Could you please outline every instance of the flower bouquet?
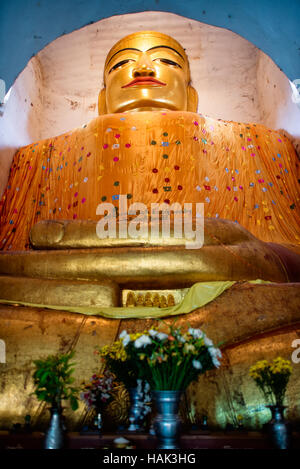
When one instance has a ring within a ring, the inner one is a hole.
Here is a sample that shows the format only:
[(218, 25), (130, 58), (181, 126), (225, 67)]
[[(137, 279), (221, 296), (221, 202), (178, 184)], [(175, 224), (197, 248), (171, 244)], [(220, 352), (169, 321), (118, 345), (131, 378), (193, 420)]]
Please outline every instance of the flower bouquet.
[(272, 417), (267, 427), (274, 445), (278, 449), (289, 449), (291, 444), (291, 429), (289, 423), (286, 422), (284, 418), (284, 410), (285, 408), (283, 404), (287, 386), (292, 370), (291, 362), (280, 357), (276, 357), (271, 363), (266, 360), (259, 361), (249, 369), (249, 373), (265, 397), (267, 402), (269, 403), (268, 407), (272, 413)]
[(135, 368), (140, 378), (148, 381), (152, 390), (169, 390), (180, 391), (185, 390), (190, 383), (196, 380), (199, 375), (204, 373), (209, 370), (220, 366), (221, 351), (213, 345), (213, 342), (199, 329), (195, 329), (189, 328), (186, 333), (182, 333), (180, 329), (170, 325), (167, 333), (158, 331), (154, 328), (142, 333), (133, 336), (124, 331), (120, 334), (120, 338), (123, 343), (124, 349), (131, 362), (135, 364)]
[(115, 376), (107, 370), (102, 374), (94, 374), (90, 379), (90, 383), (83, 383), (83, 390), (80, 395), (81, 400), (83, 400), (89, 410), (93, 409), (96, 413), (95, 425), (97, 426), (98, 430), (100, 430), (102, 423), (102, 418), (101, 413), (104, 409), (107, 404), (111, 401), (113, 397), (112, 392), (118, 384), (115, 380)]
[(252, 377), (259, 388), (263, 393), (267, 401), (271, 405), (282, 406), (288, 382), (292, 371), (291, 362), (280, 357), (277, 357), (270, 363), (266, 360), (259, 361), (249, 369), (249, 375)]
[(117, 385), (115, 380), (115, 376), (107, 370), (102, 374), (94, 374), (90, 379), (90, 383), (83, 383), (83, 390), (80, 395), (81, 401), (82, 399), (90, 411), (91, 408), (97, 411), (102, 410), (104, 406), (108, 404), (112, 398), (112, 391)]
[[(97, 354), (98, 353), (102, 359), (105, 364), (105, 367), (111, 371), (115, 375), (119, 381), (122, 381), (127, 389), (137, 387), (137, 380), (139, 377), (138, 373), (139, 371), (134, 360), (129, 357), (126, 351), (122, 340), (117, 340), (113, 344), (105, 346), (98, 350)], [(133, 340), (138, 337), (138, 334), (131, 334), (130, 336)]]
[(213, 345), (212, 341), (199, 329), (189, 328), (186, 333), (182, 333), (180, 329), (173, 326), (168, 326), (167, 333), (158, 331), (154, 328), (133, 337), (124, 330), (120, 335), (127, 355), (134, 364), (138, 370), (139, 377), (149, 382), (158, 413), (154, 423), (154, 429), (159, 439), (159, 449), (178, 449), (177, 440), (180, 428), (180, 420), (178, 416), (179, 403), (181, 394), (192, 381), (196, 380), (199, 375), (215, 367), (219, 367), (220, 363), (221, 351)]

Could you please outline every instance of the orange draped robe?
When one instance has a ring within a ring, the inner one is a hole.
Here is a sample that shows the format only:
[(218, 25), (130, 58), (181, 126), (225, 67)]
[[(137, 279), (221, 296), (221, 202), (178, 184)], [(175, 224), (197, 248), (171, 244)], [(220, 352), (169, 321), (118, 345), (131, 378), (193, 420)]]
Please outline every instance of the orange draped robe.
[(29, 231), (34, 224), (42, 219), (69, 220), (83, 219), (100, 220), (95, 211), (100, 202), (110, 202), (118, 207), (119, 194), (127, 195), (128, 205), (133, 202), (142, 202), (150, 208), (150, 203), (203, 202), (205, 207), (205, 216), (234, 220), (262, 240), (296, 245), (300, 243), (299, 178), (299, 163), (294, 149), (289, 139), (263, 125), (227, 122), (188, 112), (166, 112), (156, 111), (105, 115), (95, 118), (87, 125), (53, 138), (46, 139), (22, 148), (16, 153), (11, 168), (8, 184), (0, 203), (0, 249), (17, 250), (29, 249)]

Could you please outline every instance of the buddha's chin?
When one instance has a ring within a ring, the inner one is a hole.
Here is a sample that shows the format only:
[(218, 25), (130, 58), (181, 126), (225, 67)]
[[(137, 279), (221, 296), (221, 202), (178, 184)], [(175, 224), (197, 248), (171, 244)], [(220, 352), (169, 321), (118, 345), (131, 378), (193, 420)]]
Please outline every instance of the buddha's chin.
[(141, 100), (130, 102), (124, 103), (124, 104), (113, 109), (109, 109), (108, 105), (108, 113), (112, 114), (117, 113), (139, 112), (148, 111), (186, 111), (186, 105), (163, 101)]

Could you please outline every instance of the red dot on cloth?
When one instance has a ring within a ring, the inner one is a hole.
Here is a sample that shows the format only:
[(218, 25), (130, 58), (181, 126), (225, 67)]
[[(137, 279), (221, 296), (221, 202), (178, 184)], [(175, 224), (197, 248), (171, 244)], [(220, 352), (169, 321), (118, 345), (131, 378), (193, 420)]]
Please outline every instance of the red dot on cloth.
[(77, 191), (74, 195), (74, 197), (77, 197), (78, 196), (78, 192)]
[(120, 138), (120, 134), (115, 134), (115, 138)]
[(233, 200), (238, 201), (238, 198), (236, 197), (233, 198), (235, 199)]
[(174, 168), (175, 170), (179, 170), (181, 168), (177, 165), (175, 165)]
[(89, 157), (91, 154), (91, 152), (88, 152), (86, 156)]
[(113, 160), (114, 161), (116, 162), (119, 161), (119, 157), (114, 157)]
[(164, 203), (169, 204), (170, 204), (170, 200), (169, 199), (165, 199), (164, 202)]
[(169, 178), (165, 178), (164, 181), (166, 182), (170, 182), (170, 179)]
[(71, 204), (68, 204), (68, 207), (66, 208), (70, 209), (71, 208)]
[(153, 173), (157, 173), (158, 171), (157, 167), (156, 169), (155, 167), (152, 171)]
[(103, 149), (107, 149), (109, 145), (107, 144), (103, 144)]
[(154, 188), (152, 192), (156, 194), (158, 193), (158, 189), (156, 188)]
[(82, 203), (84, 203), (86, 200), (86, 198), (83, 198), (81, 202)]
[(129, 143), (125, 144), (126, 149), (127, 148), (130, 148), (132, 146), (130, 145), (132, 144)]
[(184, 188), (180, 185), (178, 185), (178, 190), (182, 190)]
[(73, 214), (73, 219), (76, 219), (77, 218), (77, 214)]

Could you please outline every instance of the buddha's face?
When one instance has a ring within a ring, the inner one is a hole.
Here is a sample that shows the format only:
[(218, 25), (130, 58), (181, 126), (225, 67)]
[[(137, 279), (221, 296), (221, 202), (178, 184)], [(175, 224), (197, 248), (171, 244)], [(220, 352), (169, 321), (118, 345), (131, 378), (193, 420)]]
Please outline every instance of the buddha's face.
[(106, 103), (106, 113), (112, 113), (132, 111), (142, 111), (159, 109), (178, 110), (187, 110), (187, 91), (189, 80), (189, 69), (186, 55), (178, 43), (171, 38), (160, 33), (142, 32), (128, 36), (118, 43), (111, 51), (108, 56), (105, 67)]

